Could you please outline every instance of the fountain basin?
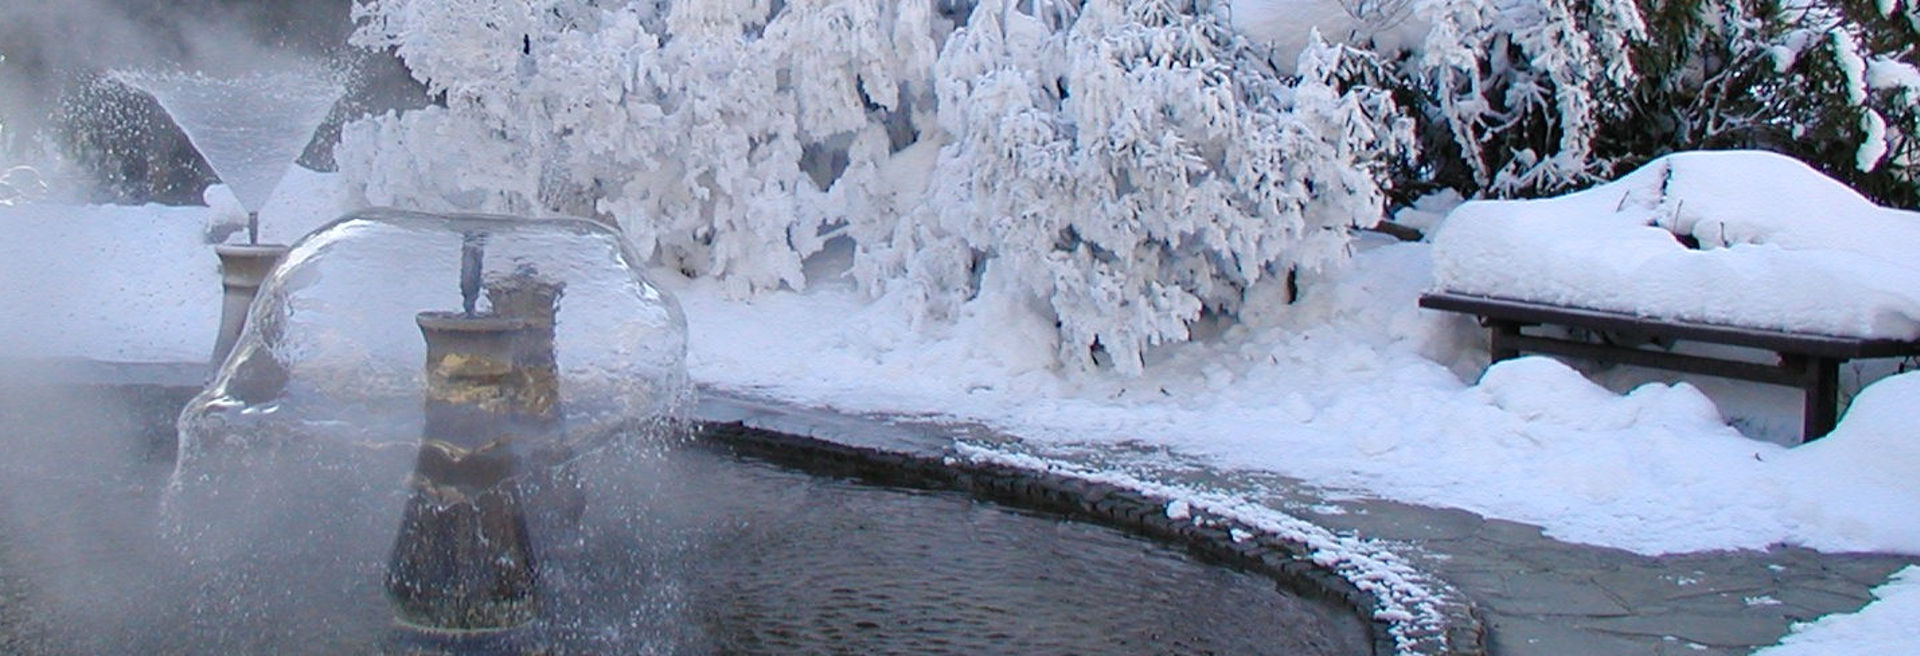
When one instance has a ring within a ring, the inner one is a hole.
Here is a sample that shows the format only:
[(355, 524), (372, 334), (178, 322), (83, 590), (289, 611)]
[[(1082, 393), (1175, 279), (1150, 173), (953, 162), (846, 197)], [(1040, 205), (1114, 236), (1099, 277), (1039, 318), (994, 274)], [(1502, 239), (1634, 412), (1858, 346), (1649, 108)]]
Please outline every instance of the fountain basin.
[(724, 422), (686, 422), (685, 322), (675, 302), (642, 277), (626, 241), (597, 222), (371, 211), (352, 214), (299, 241), (262, 285), (235, 348), (204, 391), (110, 377), (81, 385), (43, 371), (1, 379), (0, 435), (0, 560), (0, 637), (26, 652), (537, 654), (664, 653), (1482, 653), (1478, 621), (1407, 624), (1404, 599), (1374, 596), (1320, 564), (1311, 538), (1282, 539), (1218, 515), (1173, 513), (1168, 500), (1057, 474), (970, 462), (951, 441), (927, 448), (858, 447)]
[[(189, 563), (159, 534), (158, 498), (169, 469), (167, 417), (193, 390), (148, 386), (27, 387), (9, 390), (0, 419), (15, 458), (0, 468), (0, 573), (0, 645), (21, 653), (1103, 653), (1385, 654), (1385, 628), (1355, 614), (1353, 591), (1314, 577), (1279, 577), (1260, 557), (1285, 553), (1285, 545), (1206, 540), (1201, 530), (1182, 536), (1155, 500), (1036, 474), (828, 443), (729, 424), (712, 424), (665, 442), (632, 442), (576, 461), (595, 485), (575, 539), (539, 544), (544, 603), (538, 619), (514, 634), (478, 640), (399, 633), (383, 598), (384, 544), (372, 544), (373, 557), (343, 558), (314, 553), (279, 561), (242, 558)], [(1083, 521), (1066, 521), (1061, 511), (1136, 527), (1164, 526), (1173, 544)], [(46, 409), (78, 407), (89, 411), (57, 417)]]

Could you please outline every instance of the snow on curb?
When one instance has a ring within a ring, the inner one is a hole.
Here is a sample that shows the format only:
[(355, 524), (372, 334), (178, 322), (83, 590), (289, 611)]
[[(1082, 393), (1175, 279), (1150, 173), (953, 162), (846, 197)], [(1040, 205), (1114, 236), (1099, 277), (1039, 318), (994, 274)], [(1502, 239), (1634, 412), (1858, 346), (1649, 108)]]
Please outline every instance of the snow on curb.
[[(1199, 526), (1240, 525), (1306, 547), (1312, 563), (1333, 571), (1373, 600), (1372, 619), (1385, 623), (1396, 654), (1484, 654), (1484, 627), (1460, 593), (1373, 541), (1337, 534), (1327, 529), (1269, 507), (1228, 494), (1145, 480), (1123, 472), (1091, 469), (1062, 461), (961, 443), (955, 445), (956, 454), (968, 462), (1056, 474), (1093, 483), (1110, 485), (1164, 500), (1166, 518)], [(1244, 542), (1254, 537), (1242, 529), (1229, 528), (1233, 542)]]

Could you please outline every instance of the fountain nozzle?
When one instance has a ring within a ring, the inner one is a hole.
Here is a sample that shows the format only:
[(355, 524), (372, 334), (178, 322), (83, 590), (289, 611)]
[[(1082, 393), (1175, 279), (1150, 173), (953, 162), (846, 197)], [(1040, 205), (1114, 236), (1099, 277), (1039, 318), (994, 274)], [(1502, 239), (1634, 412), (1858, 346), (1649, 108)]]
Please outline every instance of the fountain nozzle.
[(481, 286), (485, 249), (485, 234), (476, 232), (463, 233), (462, 258), (460, 272), (460, 286), (464, 316), (471, 318), (475, 316), (477, 302)]

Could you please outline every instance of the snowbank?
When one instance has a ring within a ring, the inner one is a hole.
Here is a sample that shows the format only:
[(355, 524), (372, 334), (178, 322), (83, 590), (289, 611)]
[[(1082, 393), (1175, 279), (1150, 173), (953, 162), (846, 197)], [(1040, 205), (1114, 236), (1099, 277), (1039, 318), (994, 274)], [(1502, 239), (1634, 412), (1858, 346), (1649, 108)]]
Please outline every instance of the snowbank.
[[(218, 323), (221, 292), (218, 261), (211, 244), (245, 239), (246, 214), (227, 186), (215, 185), (203, 195), (211, 207), (126, 206), (76, 206), (36, 203), (0, 207), (0, 282), (0, 358), (74, 358), (108, 362), (199, 362), (210, 356)], [(336, 174), (318, 173), (296, 166), (289, 169), (278, 192), (261, 210), (261, 241), (287, 244), (341, 215), (352, 201)]]
[(1885, 378), (1860, 392), (1840, 425), (1827, 438), (1787, 451), (1780, 460), (1782, 484), (1801, 484), (1815, 489), (1786, 497), (1783, 512), (1791, 524), (1819, 529), (1807, 531), (1798, 542), (1815, 548), (1834, 551), (1858, 551), (1873, 550), (1920, 554), (1920, 521), (1916, 521), (1915, 511), (1920, 505), (1920, 444), (1914, 440), (1915, 413), (1920, 409), (1920, 371)]
[(1882, 208), (1796, 160), (1767, 152), (1687, 152), (1662, 158), (1617, 181), (1565, 197), (1527, 201), (1476, 201), (1457, 208), (1434, 238), (1435, 286), (1442, 290), (1674, 319), (1834, 335), (1906, 339), (1920, 336), (1920, 213)]
[(853, 291), (824, 288), (733, 302), (711, 281), (672, 281), (690, 317), (690, 374), (701, 383), (845, 411), (927, 415), (983, 424), (1045, 450), (1150, 449), (1174, 454), (1172, 462), (1279, 473), (1322, 486), (1540, 525), (1556, 538), (1653, 554), (1797, 544), (1827, 550), (1920, 552), (1920, 524), (1899, 509), (1920, 506), (1920, 488), (1892, 482), (1920, 479), (1920, 459), (1897, 447), (1900, 419), (1920, 408), (1920, 377), (1887, 378), (1860, 395), (1838, 430), (1814, 445), (1795, 450), (1747, 438), (1728, 425), (1714, 402), (1691, 385), (1653, 383), (1619, 395), (1549, 357), (1502, 362), (1480, 376), (1471, 321), (1418, 309), (1414, 300), (1430, 283), (1427, 245), (1391, 243), (1357, 252), (1352, 267), (1317, 285), (1296, 307), (1266, 314), (1251, 306), (1245, 322), (1211, 338), (1159, 350), (1142, 379), (1122, 380), (1067, 374), (1048, 368), (1037, 311), (988, 295), (967, 306), (955, 324), (916, 325), (887, 298), (869, 301)]

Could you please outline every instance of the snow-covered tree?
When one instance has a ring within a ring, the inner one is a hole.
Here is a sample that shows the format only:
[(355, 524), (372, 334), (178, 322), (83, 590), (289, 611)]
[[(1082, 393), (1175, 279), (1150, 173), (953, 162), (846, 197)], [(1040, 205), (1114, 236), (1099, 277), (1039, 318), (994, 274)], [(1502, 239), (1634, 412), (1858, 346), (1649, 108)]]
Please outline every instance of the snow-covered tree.
[(1358, 81), (1352, 71), (1381, 64), (1365, 52), (1315, 42), (1296, 71), (1279, 69), (1269, 51), (1230, 29), (1225, 3), (1206, 0), (983, 0), (979, 2), (863, 0), (718, 0), (710, 2), (597, 2), (585, 0), (370, 0), (357, 8), (357, 44), (396, 49), (415, 75), (444, 99), (444, 107), (350, 125), (335, 158), (374, 203), (593, 215), (619, 223), (642, 250), (690, 275), (718, 277), (739, 294), (807, 284), (802, 262), (837, 238), (854, 243), (853, 277), (869, 292), (911, 294), (927, 318), (946, 316), (980, 293), (1023, 297), (1057, 321), (1062, 361), (1074, 365), (1101, 360), (1124, 372), (1137, 372), (1150, 345), (1188, 338), (1188, 325), (1205, 313), (1232, 316), (1248, 288), (1342, 258), (1352, 230), (1380, 216), (1389, 164), (1411, 154), (1411, 128), (1386, 91)]
[(1436, 182), (1471, 192), (1500, 196), (1557, 192), (1611, 174), (1613, 161), (1596, 156), (1593, 141), (1607, 122), (1623, 116), (1622, 100), (1638, 79), (1628, 47), (1645, 37), (1645, 18), (1633, 0), (1424, 0), (1413, 8), (1413, 20), (1427, 27), (1424, 39), (1415, 44), (1404, 65), (1405, 85), (1415, 94), (1422, 111), (1425, 156)]
[(1056, 327), (1060, 361), (1137, 372), (1152, 345), (1184, 339), (1203, 316), (1231, 320), (1256, 286), (1311, 281), (1316, 268), (1341, 258), (1354, 229), (1376, 221), (1390, 191), (1402, 197), (1439, 185), (1482, 197), (1563, 193), (1675, 148), (1764, 147), (1799, 154), (1884, 200), (1913, 199), (1919, 122), (1915, 0), (709, 0), (364, 0), (356, 10), (356, 44), (395, 49), (442, 106), (348, 126), (335, 158), (371, 202), (434, 208), (588, 215), (619, 224), (641, 251), (689, 275), (720, 279), (737, 295), (808, 285), (806, 261), (835, 243), (852, 251), (850, 277), (866, 292), (905, 297), (925, 321), (954, 316), (983, 295), (1032, 309)]
[[(359, 158), (349, 169), (391, 170), (381, 160), (447, 156), (407, 150), (383, 135), (411, 122), (511, 146), (516, 160), (490, 175), (516, 178), (519, 184), (481, 185), (496, 196), (485, 209), (594, 215), (620, 223), (640, 248), (689, 273), (724, 278), (742, 294), (781, 286), (804, 287), (799, 262), (822, 245), (821, 232), (845, 223), (823, 194), (841, 170), (889, 156), (892, 149), (852, 148), (863, 137), (889, 143), (894, 132), (911, 133), (917, 97), (928, 97), (934, 33), (926, 7), (918, 3), (749, 0), (691, 3), (506, 2), (487, 0), (384, 0), (360, 6), (356, 43), (395, 48), (417, 77), (446, 98), (447, 113), (384, 118), (377, 128), (359, 127), (344, 149)], [(392, 179), (368, 181), (386, 201), (402, 202), (412, 184)]]
[(1778, 92), (1769, 96), (1765, 114), (1786, 127), (1789, 139), (1782, 149), (1809, 160), (1884, 202), (1910, 207), (1920, 202), (1920, 89), (1920, 51), (1920, 11), (1911, 0), (1830, 0), (1781, 9), (1779, 20), (1789, 27), (1770, 44), (1767, 61)]
[(1020, 289), (992, 291), (1027, 295), (1052, 308), (1060, 325), (1062, 359), (1109, 358), (1117, 369), (1136, 371), (1147, 346), (1187, 339), (1187, 326), (1204, 312), (1233, 314), (1246, 288), (1270, 277), (1318, 267), (1341, 256), (1352, 229), (1379, 216), (1386, 160), (1407, 152), (1410, 132), (1384, 91), (1361, 87), (1342, 92), (1331, 85), (1345, 49), (1320, 45), (1299, 80), (1287, 79), (1203, 3), (1093, 1), (1075, 7), (1041, 4), (1030, 14), (1013, 1), (981, 2), (966, 26), (950, 38), (938, 68), (940, 125), (946, 143), (913, 223), (925, 229), (904, 251), (891, 255), (892, 266), (862, 272), (877, 286), (908, 269), (934, 308), (949, 308), (980, 290), (967, 283), (977, 267), (1005, 267)]
[(1423, 37), (1395, 42), (1390, 31), (1375, 25), (1357, 33), (1363, 43), (1402, 60), (1395, 77), (1377, 83), (1398, 89), (1405, 104), (1419, 108), (1423, 150), (1420, 168), (1399, 176), (1403, 192), (1434, 183), (1481, 196), (1539, 195), (1565, 192), (1677, 149), (1756, 148), (1785, 152), (1811, 162), (1882, 201), (1902, 206), (1920, 202), (1920, 174), (1912, 164), (1920, 120), (1915, 109), (1920, 87), (1920, 12), (1910, 0), (1412, 0), (1409, 23)]
[(1632, 49), (1643, 77), (1625, 106), (1625, 116), (1600, 133), (1598, 151), (1603, 158), (1633, 163), (1676, 150), (1708, 148), (1757, 148), (1787, 153), (1807, 161), (1885, 203), (1908, 206), (1920, 201), (1913, 150), (1920, 128), (1915, 112), (1920, 75), (1915, 74), (1915, 44), (1920, 42), (1913, 5), (1905, 0), (1809, 0), (1801, 3), (1772, 0), (1647, 0), (1648, 37)]

